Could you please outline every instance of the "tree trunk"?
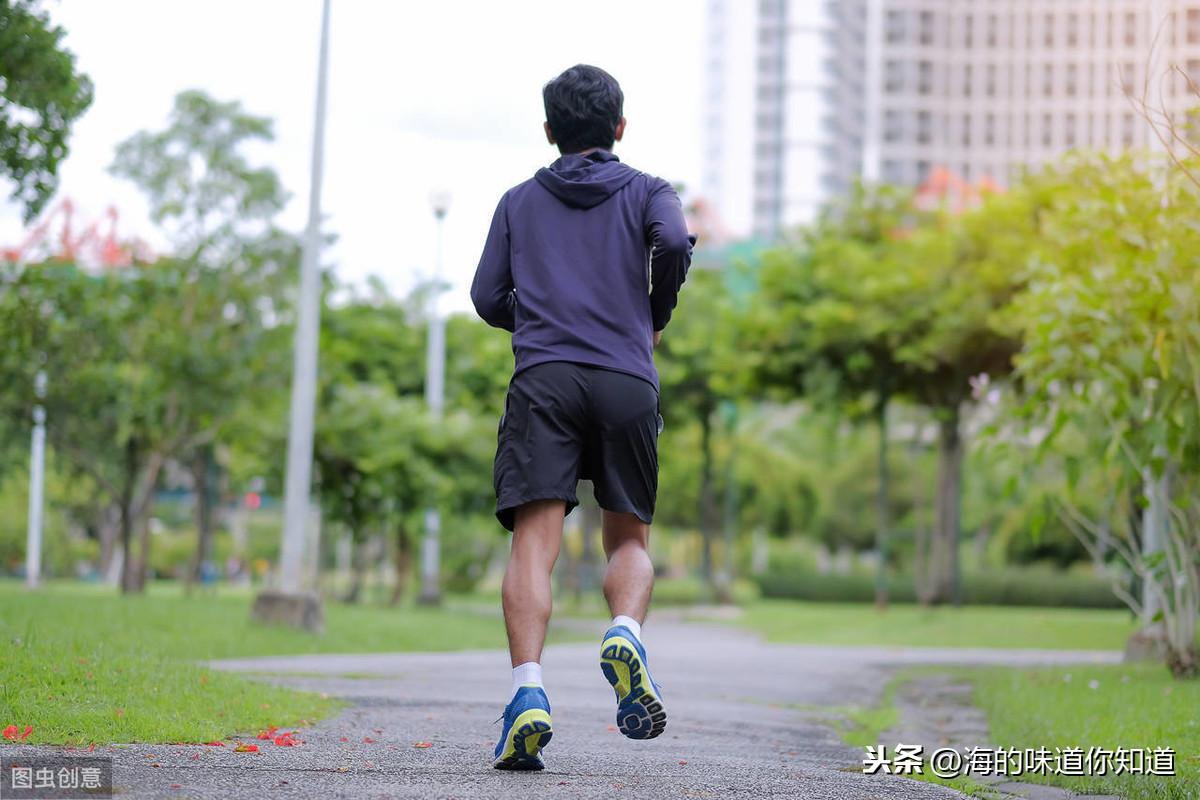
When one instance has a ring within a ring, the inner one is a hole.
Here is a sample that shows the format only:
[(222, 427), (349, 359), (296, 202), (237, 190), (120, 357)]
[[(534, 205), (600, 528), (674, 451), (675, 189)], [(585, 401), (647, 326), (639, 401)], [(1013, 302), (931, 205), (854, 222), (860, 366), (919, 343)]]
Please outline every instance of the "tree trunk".
[(197, 532), (196, 548), (185, 576), (185, 592), (190, 594), (194, 583), (201, 580), (201, 572), (205, 563), (210, 558), (213, 529), (211, 491), (209, 476), (209, 468), (211, 461), (211, 446), (205, 445), (198, 448), (189, 465), (193, 482), (193, 489), (195, 497), (194, 515)]
[(702, 539), (702, 575), (705, 581), (712, 588), (714, 584), (714, 568), (713, 549), (717, 509), (713, 481), (712, 430), (711, 413), (701, 414), (701, 450), (702, 466), (699, 502), (699, 520)]
[(888, 400), (886, 395), (882, 395), (876, 407), (876, 418), (878, 433), (878, 485), (876, 502), (877, 510), (876, 550), (878, 560), (875, 584), (875, 604), (877, 609), (882, 610), (886, 609), (888, 602), (888, 587), (887, 583), (888, 571), (889, 544), (891, 524), (889, 452), (887, 410), (888, 412)]
[(99, 543), (98, 574), (102, 577), (109, 575), (112, 568), (117, 543), (121, 530), (121, 511), (118, 504), (113, 504), (103, 509), (98, 516), (97, 523), (97, 532)]
[(401, 522), (397, 525), (395, 559), (396, 578), (390, 600), (392, 606), (398, 605), (403, 598), (407, 590), (411, 571), (412, 557), (412, 546), (411, 537), (406, 524)]
[(587, 492), (580, 488), (581, 509), (581, 554), (577, 567), (579, 571), (578, 582), (581, 594), (591, 592), (600, 582), (598, 578), (600, 571), (598, 565), (600, 548), (597, 547), (597, 534), (600, 530), (602, 523), (601, 511), (592, 497), (592, 490), (589, 482)]
[(352, 530), (351, 534), (353, 545), (352, 568), (352, 575), (351, 586), (342, 600), (347, 603), (358, 603), (362, 595), (364, 579), (366, 568), (368, 542), (364, 539), (360, 539)]
[(960, 430), (959, 408), (955, 405), (939, 423), (937, 492), (936, 499), (936, 513), (931, 558), (930, 603), (953, 602), (956, 606), (961, 602), (959, 580), (958, 547), (961, 523), (961, 483), (963, 448)]

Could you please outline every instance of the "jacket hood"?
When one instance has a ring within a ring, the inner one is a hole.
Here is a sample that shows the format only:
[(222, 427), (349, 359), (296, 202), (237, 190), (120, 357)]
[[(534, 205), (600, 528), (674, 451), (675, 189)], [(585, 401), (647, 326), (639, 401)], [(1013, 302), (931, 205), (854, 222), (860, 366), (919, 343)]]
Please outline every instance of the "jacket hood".
[(539, 169), (535, 175), (536, 181), (568, 206), (585, 209), (598, 205), (622, 188), (638, 175), (638, 171), (620, 162), (616, 155), (606, 150), (597, 150), (586, 155), (570, 154), (561, 157), (548, 167)]

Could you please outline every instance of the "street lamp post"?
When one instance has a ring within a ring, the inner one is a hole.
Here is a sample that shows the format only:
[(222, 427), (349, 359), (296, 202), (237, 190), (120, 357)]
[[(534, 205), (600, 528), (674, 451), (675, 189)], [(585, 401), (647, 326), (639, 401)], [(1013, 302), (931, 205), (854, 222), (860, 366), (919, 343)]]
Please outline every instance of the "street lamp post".
[[(437, 227), (434, 272), (430, 301), (425, 398), (431, 419), (435, 425), (441, 420), (444, 407), (445, 334), (445, 319), (441, 312), (439, 300), (441, 292), (444, 220), (448, 210), (450, 197), (447, 192), (439, 191), (431, 194), (430, 200)], [(421, 559), (421, 586), (418, 602), (424, 605), (437, 605), (440, 601), (439, 577), (440, 551), (440, 510), (432, 502), (425, 512)]]
[(313, 630), (323, 628), (323, 615), (318, 596), (303, 586), (302, 564), (307, 541), (306, 528), (310, 521), (311, 485), (321, 291), (320, 272), (321, 235), (320, 230), (324, 129), (326, 107), (330, 0), (323, 0), (311, 173), (310, 206), (303, 243), (292, 381), (279, 587), (258, 594), (253, 611), (254, 618), (270, 622), (281, 622)]
[(38, 370), (35, 380), (35, 393), (38, 401), (33, 413), (34, 424), (31, 441), (31, 455), (26, 558), (26, 585), (30, 588), (36, 588), (40, 582), (44, 495), (45, 449), (45, 410), (43, 404), (46, 392), (46, 374), (44, 370)]

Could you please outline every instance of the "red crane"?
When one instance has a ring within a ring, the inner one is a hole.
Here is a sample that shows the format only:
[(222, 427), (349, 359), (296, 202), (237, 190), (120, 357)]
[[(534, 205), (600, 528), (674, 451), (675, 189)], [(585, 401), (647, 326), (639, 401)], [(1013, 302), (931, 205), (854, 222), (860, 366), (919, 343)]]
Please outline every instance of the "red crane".
[[(114, 206), (108, 206), (102, 220), (93, 221), (76, 234), (73, 228), (75, 205), (71, 198), (63, 198), (29, 230), (21, 243), (13, 247), (0, 248), (0, 261), (27, 263), (34, 261), (53, 260), (107, 268), (127, 267), (135, 260), (152, 260), (154, 255), (146, 243), (139, 239), (120, 241), (117, 235), (119, 212)], [(59, 219), (61, 223), (56, 235), (53, 226)], [(102, 221), (107, 221), (107, 226), (101, 230)]]

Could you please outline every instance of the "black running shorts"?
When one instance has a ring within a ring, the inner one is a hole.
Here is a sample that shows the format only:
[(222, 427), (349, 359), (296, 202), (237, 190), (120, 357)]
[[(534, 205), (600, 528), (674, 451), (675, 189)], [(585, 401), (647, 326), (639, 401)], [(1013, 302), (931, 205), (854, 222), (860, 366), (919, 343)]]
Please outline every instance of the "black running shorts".
[(662, 427), (657, 389), (644, 379), (624, 373), (567, 362), (545, 362), (522, 370), (512, 378), (499, 428), (493, 480), (497, 496), (496, 516), (506, 529), (513, 531), (516, 508), (534, 500), (558, 499), (565, 501), (568, 514), (577, 504), (577, 482), (582, 479), (593, 481), (597, 503), (605, 510), (629, 513), (650, 524), (655, 506), (658, 475), (657, 440)]

